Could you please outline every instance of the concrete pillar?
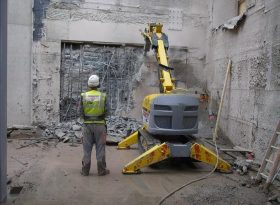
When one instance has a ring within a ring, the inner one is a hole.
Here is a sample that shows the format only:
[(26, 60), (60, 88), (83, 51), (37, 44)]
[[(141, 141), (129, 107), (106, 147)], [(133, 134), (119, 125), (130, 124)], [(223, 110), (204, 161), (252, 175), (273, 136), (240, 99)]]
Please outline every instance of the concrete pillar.
[(7, 188), (6, 184), (7, 180), (7, 141), (6, 143), (7, 136), (6, 132), (7, 128), (7, 76), (7, 0), (1, 0), (0, 3), (0, 203), (6, 200), (7, 192)]

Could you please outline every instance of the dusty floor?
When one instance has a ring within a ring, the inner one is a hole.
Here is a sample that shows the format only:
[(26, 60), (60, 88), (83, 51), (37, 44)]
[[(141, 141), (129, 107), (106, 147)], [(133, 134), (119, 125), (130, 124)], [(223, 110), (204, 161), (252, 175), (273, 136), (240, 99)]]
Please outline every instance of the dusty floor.
[[(123, 175), (121, 172), (122, 166), (139, 154), (137, 150), (132, 150), (118, 151), (115, 147), (107, 146), (107, 162), (112, 174), (102, 177), (98, 177), (96, 173), (95, 159), (93, 162), (90, 177), (82, 177), (79, 172), (81, 167), (82, 148), (81, 145), (74, 147), (67, 144), (52, 142), (40, 144), (20, 149), (15, 149), (24, 141), (18, 140), (9, 140), (8, 147), (8, 174), (12, 181), (9, 186), (23, 186), (23, 190), (17, 195), (9, 195), (7, 204), (49, 205), (56, 204), (62, 205), (83, 204), (105, 205), (116, 204), (157, 204), (161, 198), (169, 192), (186, 182), (206, 174), (211, 170), (211, 167), (197, 163), (180, 163), (176, 166), (168, 164), (161, 169), (155, 169), (147, 168), (143, 169), (144, 173), (139, 175)], [(183, 189), (167, 200), (164, 204), (234, 204), (266, 204), (267, 196), (257, 187), (248, 187), (243, 183), (249, 179), (249, 175), (241, 177), (236, 174), (224, 174), (216, 173), (209, 178), (196, 183)]]

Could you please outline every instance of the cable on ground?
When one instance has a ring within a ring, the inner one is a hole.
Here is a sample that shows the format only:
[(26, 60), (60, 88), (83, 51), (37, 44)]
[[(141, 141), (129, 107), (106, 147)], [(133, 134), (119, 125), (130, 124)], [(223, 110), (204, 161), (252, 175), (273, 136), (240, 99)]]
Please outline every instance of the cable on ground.
[(215, 147), (217, 159), (215, 166), (212, 170), (211, 172), (210, 172), (206, 175), (198, 178), (191, 181), (190, 181), (169, 193), (164, 197), (161, 200), (158, 204), (158, 205), (162, 205), (164, 201), (177, 192), (187, 186), (194, 183), (205, 179), (212, 175), (215, 171), (218, 165), (219, 157), (218, 148), (216, 142), (217, 141), (214, 141), (215, 145)]

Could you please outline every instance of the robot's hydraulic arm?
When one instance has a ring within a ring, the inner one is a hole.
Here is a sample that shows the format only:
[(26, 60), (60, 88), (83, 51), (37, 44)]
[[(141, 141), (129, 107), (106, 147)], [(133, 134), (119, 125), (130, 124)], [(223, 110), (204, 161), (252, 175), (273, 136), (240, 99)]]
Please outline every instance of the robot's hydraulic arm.
[(154, 50), (155, 54), (160, 66), (159, 71), (160, 76), (161, 88), (160, 89), (161, 93), (169, 93), (176, 88), (174, 83), (176, 79), (172, 78), (171, 72), (172, 68), (169, 67), (168, 62), (167, 49), (168, 51), (169, 45), (168, 38), (166, 34), (162, 32), (162, 24), (158, 24), (154, 23), (153, 24), (149, 24), (148, 26), (142, 34), (144, 36), (145, 42), (145, 53), (149, 51), (152, 46), (153, 51)]
[[(160, 90), (161, 94), (152, 94), (145, 97), (143, 103), (143, 116), (148, 120), (144, 120), (144, 126), (123, 140), (118, 145), (118, 149), (128, 149), (132, 145), (136, 144), (140, 145), (143, 153), (125, 166), (122, 171), (125, 174), (132, 174), (139, 173), (141, 168), (154, 164), (168, 158), (177, 157), (188, 157), (215, 166), (216, 162), (218, 161), (217, 169), (225, 172), (229, 172), (231, 168), (230, 164), (220, 158), (213, 152), (201, 144), (195, 143), (189, 141), (186, 143), (176, 143), (164, 140), (164, 136), (170, 135), (171, 138), (177, 135), (184, 138), (186, 134), (193, 134), (197, 133), (197, 126), (198, 100), (184, 94), (181, 95), (171, 93), (176, 89), (174, 84), (175, 80), (172, 76), (171, 69), (168, 64), (168, 59), (167, 52), (169, 45), (167, 35), (162, 32), (162, 24), (156, 24), (154, 23), (149, 25), (142, 34), (145, 40), (145, 53), (149, 51), (152, 47), (159, 63)], [(159, 119), (165, 119), (162, 121)]]

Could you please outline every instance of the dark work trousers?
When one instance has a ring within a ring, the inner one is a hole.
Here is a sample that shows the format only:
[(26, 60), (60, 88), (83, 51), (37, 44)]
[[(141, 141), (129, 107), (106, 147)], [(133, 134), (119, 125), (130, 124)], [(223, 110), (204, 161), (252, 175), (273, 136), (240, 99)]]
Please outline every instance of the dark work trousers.
[(84, 124), (83, 131), (83, 150), (84, 154), (83, 157), (83, 165), (86, 166), (90, 166), (91, 162), (91, 155), (93, 147), (95, 143), (96, 151), (97, 167), (98, 173), (103, 173), (106, 169), (105, 151), (106, 139), (106, 129), (104, 124)]

